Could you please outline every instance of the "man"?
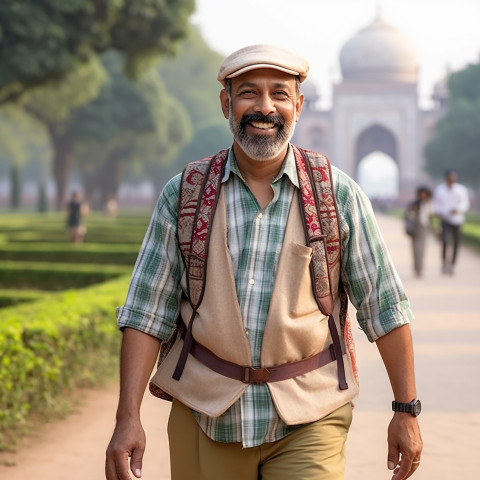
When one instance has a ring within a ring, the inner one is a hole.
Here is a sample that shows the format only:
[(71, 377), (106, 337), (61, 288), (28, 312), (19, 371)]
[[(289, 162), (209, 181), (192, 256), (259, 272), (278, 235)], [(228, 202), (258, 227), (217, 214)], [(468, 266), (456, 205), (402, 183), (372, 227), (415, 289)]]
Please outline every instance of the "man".
[(440, 184), (435, 188), (433, 199), (435, 213), (439, 215), (441, 219), (442, 259), (442, 273), (452, 275), (454, 274), (454, 267), (457, 259), (461, 236), (461, 227), (465, 220), (465, 215), (470, 205), (468, 192), (465, 186), (457, 183), (458, 177), (457, 173), (452, 170), (448, 170), (445, 174), (445, 181)]
[[(335, 315), (324, 314), (315, 298), (310, 269), (312, 251), (306, 239), (299, 208), (307, 202), (300, 163), (296, 163), (300, 150), (289, 143), (304, 102), (300, 87), (310, 69), (306, 60), (290, 52), (271, 46), (253, 45), (233, 53), (222, 62), (217, 79), (225, 86), (220, 95), (221, 107), (235, 139), (225, 158), (218, 204), (211, 231), (206, 282), (200, 306), (188, 296), (195, 293), (189, 286), (180, 248), (177, 243), (179, 194), (195, 170), (190, 169), (186, 179), (174, 178), (164, 189), (151, 221), (135, 270), (125, 305), (117, 313), (118, 326), (124, 329), (121, 358), (121, 385), (116, 427), (107, 452), (106, 479), (128, 479), (128, 462), (135, 477), (140, 477), (145, 438), (139, 417), (141, 400), (161, 344), (170, 346), (180, 309), (182, 325), (167, 356), (163, 355), (154, 379), (154, 387), (174, 397), (168, 426), (172, 480), (222, 480), (343, 479), (345, 465), (345, 442), (351, 419), (351, 403), (358, 390), (351, 342), (345, 340), (349, 334), (342, 283), (358, 310), (357, 319), (370, 340), (376, 342), (387, 369), (397, 405), (389, 430), (387, 464), (395, 480), (407, 479), (419, 467), (422, 444), (416, 416), (419, 412), (414, 378), (409, 305), (375, 222), (370, 203), (354, 182), (336, 168), (332, 172), (336, 204), (330, 212), (337, 212), (341, 263), (331, 265), (342, 279), (333, 283)], [(326, 352), (331, 355), (321, 367), (304, 368), (308, 360)], [(291, 366), (302, 365), (302, 373), (275, 380), (272, 371), (288, 372)], [(208, 354), (210, 365), (192, 350), (191, 343)], [(241, 371), (242, 379), (226, 373), (227, 367)], [(189, 341), (188, 356), (182, 365), (182, 353)], [(335, 347), (337, 329), (343, 334)], [(330, 345), (337, 355), (323, 347)]]

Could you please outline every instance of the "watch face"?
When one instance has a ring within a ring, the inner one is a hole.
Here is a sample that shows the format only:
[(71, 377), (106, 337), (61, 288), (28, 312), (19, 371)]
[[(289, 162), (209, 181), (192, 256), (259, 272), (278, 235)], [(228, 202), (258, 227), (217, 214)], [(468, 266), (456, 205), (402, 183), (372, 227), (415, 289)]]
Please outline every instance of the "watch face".
[(421, 411), (421, 404), (420, 400), (416, 400), (414, 404), (412, 406), (412, 412), (411, 412), (414, 417), (415, 415), (415, 417), (419, 415)]

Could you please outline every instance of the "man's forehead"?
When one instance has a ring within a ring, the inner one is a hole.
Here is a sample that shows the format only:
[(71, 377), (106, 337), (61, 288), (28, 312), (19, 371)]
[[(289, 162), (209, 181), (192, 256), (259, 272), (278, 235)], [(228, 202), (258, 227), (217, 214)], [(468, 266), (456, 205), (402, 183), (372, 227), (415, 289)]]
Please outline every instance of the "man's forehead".
[(296, 77), (292, 75), (274, 69), (264, 68), (249, 71), (230, 79), (229, 79), (233, 88), (241, 88), (245, 86), (266, 86), (278, 88), (291, 88), (295, 89), (296, 81)]

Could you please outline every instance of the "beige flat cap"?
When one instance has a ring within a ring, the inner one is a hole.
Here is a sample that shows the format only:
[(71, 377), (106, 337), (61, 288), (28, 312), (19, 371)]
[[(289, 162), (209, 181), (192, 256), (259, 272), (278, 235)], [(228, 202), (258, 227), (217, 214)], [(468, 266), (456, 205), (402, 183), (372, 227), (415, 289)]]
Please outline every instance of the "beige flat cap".
[(302, 57), (285, 49), (269, 45), (251, 45), (234, 52), (225, 58), (220, 67), (217, 78), (224, 87), (226, 78), (232, 78), (254, 69), (265, 68), (271, 68), (285, 72), (295, 76), (299, 76), (301, 83), (306, 79), (309, 69), (309, 62)]

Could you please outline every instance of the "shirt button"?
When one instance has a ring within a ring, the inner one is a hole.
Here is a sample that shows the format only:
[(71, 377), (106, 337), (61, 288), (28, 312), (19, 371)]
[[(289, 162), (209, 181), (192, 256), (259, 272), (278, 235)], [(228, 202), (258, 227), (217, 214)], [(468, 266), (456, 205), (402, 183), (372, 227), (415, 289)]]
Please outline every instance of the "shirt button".
[(255, 281), (253, 278), (251, 279), (249, 279), (249, 283), (250, 285), (254, 285)]
[(258, 215), (258, 219), (261, 219), (263, 216), (264, 215), (260, 212)]
[(249, 329), (247, 328), (245, 328), (245, 332), (248, 338), (250, 331), (249, 333)]

